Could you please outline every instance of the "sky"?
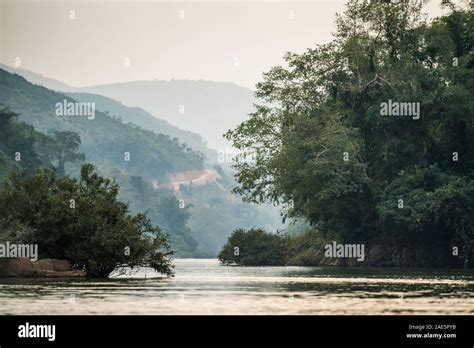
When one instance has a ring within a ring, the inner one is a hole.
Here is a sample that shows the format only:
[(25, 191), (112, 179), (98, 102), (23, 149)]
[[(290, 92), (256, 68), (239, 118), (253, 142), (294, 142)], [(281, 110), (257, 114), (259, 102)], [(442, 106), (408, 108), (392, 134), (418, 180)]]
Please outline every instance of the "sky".
[[(335, 13), (343, 11), (345, 0), (265, 1), (154, 1), (84, 1), (0, 0), (0, 63), (33, 71), (77, 87), (137, 80), (200, 79), (235, 83), (252, 89), (263, 73), (273, 66), (283, 64), (283, 56), (286, 51), (302, 52), (310, 47), (330, 41), (334, 26)], [(436, 0), (432, 0), (428, 5), (429, 14), (436, 15), (440, 13)]]

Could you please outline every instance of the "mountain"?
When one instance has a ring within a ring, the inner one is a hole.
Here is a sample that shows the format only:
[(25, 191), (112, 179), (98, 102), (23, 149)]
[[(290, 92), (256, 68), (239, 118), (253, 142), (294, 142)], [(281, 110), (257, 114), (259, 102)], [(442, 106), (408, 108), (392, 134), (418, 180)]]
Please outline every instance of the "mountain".
[(231, 145), (222, 136), (227, 130), (233, 128), (246, 119), (248, 114), (253, 111), (253, 106), (255, 99), (252, 90), (230, 83), (206, 81), (178, 80), (163, 81), (158, 80), (150, 81), (137, 81), (93, 86), (77, 89), (83, 92), (103, 95), (120, 101), (124, 104), (131, 107), (138, 106), (150, 113), (157, 116), (182, 129), (197, 133), (204, 137), (210, 147), (217, 150), (223, 150)]
[[(29, 162), (35, 164), (39, 160), (32, 157), (37, 154), (30, 149), (35, 148), (41, 150), (41, 144), (36, 140), (41, 138), (41, 134), (52, 136), (58, 131), (67, 131), (77, 133), (81, 140), (79, 151), (85, 154), (87, 162), (92, 162), (98, 169), (100, 174), (113, 178), (120, 184), (120, 199), (130, 204), (130, 210), (134, 213), (148, 211), (153, 223), (166, 227), (164, 229), (170, 236), (172, 247), (178, 251), (177, 255), (192, 255), (197, 252), (198, 242), (191, 235), (191, 230), (186, 226), (189, 216), (184, 210), (179, 208), (177, 200), (169, 189), (165, 189), (171, 174), (186, 171), (203, 169), (203, 156), (166, 135), (155, 133), (133, 124), (123, 124), (120, 119), (96, 110), (86, 115), (81, 113), (74, 115), (62, 114), (58, 115), (58, 104), (77, 105), (75, 100), (65, 95), (28, 82), (25, 78), (0, 69), (0, 105), (6, 106), (12, 111), (19, 114), (18, 121), (22, 122), (15, 126), (18, 134), (3, 144), (3, 135), (0, 141), (0, 176), (4, 177), (13, 165), (11, 158), (15, 153), (20, 152), (22, 165)], [(78, 163), (68, 165), (66, 174), (77, 177)], [(151, 182), (158, 182), (164, 188), (154, 189)]]
[(203, 165), (203, 158), (189, 147), (185, 146), (165, 135), (152, 132), (131, 124), (124, 124), (117, 118), (113, 118), (102, 112), (96, 111), (93, 119), (88, 116), (77, 116), (57, 115), (57, 104), (74, 103), (75, 100), (63, 94), (32, 84), (19, 75), (12, 74), (0, 69), (0, 103), (7, 105), (14, 111), (20, 114), (19, 120), (28, 123), (41, 132), (50, 135), (54, 131), (72, 131), (78, 134), (82, 141), (80, 150), (85, 153), (89, 161), (119, 168), (129, 173), (142, 176), (162, 182), (167, 180), (169, 174), (192, 169), (201, 169)]
[(215, 150), (209, 149), (204, 139), (196, 133), (183, 130), (162, 119), (158, 118), (138, 107), (128, 107), (116, 100), (100, 95), (89, 93), (79, 93), (77, 88), (68, 85), (62, 82), (25, 69), (16, 69), (0, 63), (0, 68), (8, 72), (22, 76), (28, 81), (36, 85), (42, 86), (51, 90), (61, 92), (78, 101), (89, 102), (94, 102), (97, 109), (112, 116), (120, 115), (120, 117), (123, 121), (133, 123), (147, 130), (170, 136), (172, 138), (178, 138), (180, 143), (184, 143), (196, 150), (202, 152), (211, 163), (215, 163), (218, 155)]
[[(150, 121), (149, 126), (166, 126), (165, 122), (160, 124), (151, 119), (151, 115), (140, 109), (128, 108), (115, 101), (97, 96), (69, 94), (62, 94), (31, 83), (21, 76), (0, 69), (0, 103), (9, 106), (11, 110), (20, 114), (19, 119), (40, 132), (51, 135), (56, 131), (72, 131), (78, 133), (81, 139), (80, 151), (86, 155), (86, 160), (96, 165), (101, 174), (115, 179), (120, 186), (120, 200), (130, 203), (132, 213), (148, 211), (153, 222), (169, 233), (173, 247), (181, 257), (214, 257), (234, 228), (262, 226), (271, 231), (281, 227), (278, 214), (275, 210), (244, 203), (229, 192), (236, 185), (231, 176), (216, 165), (212, 167), (206, 163), (200, 153), (166, 135), (145, 129), (133, 123), (124, 124), (124, 120), (139, 122), (143, 125)], [(57, 104), (82, 102), (98, 102), (94, 117), (57, 115)], [(14, 149), (0, 147), (0, 167), (5, 163), (3, 176), (13, 164), (8, 158)], [(78, 167), (68, 164), (66, 174), (75, 176)], [(125, 160), (124, 154), (129, 152), (130, 160)], [(107, 113), (98, 110), (102, 108), (112, 110)]]
[(71, 92), (75, 90), (75, 88), (70, 86), (67, 84), (57, 80), (43, 76), (43, 75), (24, 69), (17, 69), (0, 63), (0, 68), (10, 73), (19, 75), (23, 77), (28, 81), (36, 85), (42, 86), (47, 88), (51, 90), (65, 92)]
[(85, 93), (65, 93), (70, 97), (78, 101), (85, 102), (94, 102), (97, 110), (104, 112), (111, 116), (120, 118), (127, 123), (132, 123), (150, 131), (167, 135), (173, 138), (177, 138), (180, 143), (184, 143), (195, 150), (203, 153), (210, 162), (215, 162), (217, 158), (217, 152), (208, 148), (206, 143), (200, 135), (189, 131), (185, 131), (161, 119), (155, 117), (149, 113), (138, 107), (128, 107), (119, 102), (114, 99), (95, 94)]
[[(248, 114), (253, 111), (253, 106), (255, 98), (252, 90), (230, 83), (199, 80), (166, 80), (137, 81), (108, 84), (76, 88), (61, 82), (24, 69), (17, 69), (1, 64), (0, 68), (22, 76), (32, 83), (57, 91), (72, 93), (81, 93), (82, 97), (92, 94), (110, 98), (132, 108), (137, 107), (141, 110), (124, 110), (110, 100), (100, 100), (101, 106), (100, 110), (109, 108), (123, 113), (125, 121), (135, 123), (146, 129), (177, 137), (183, 142), (207, 155), (210, 162), (216, 163), (216, 154), (203, 149), (196, 135), (200, 135), (211, 149), (225, 151), (226, 147), (230, 148), (230, 144), (222, 136), (227, 130), (233, 128), (246, 119)], [(148, 117), (150, 116), (167, 121), (169, 126), (165, 127), (163, 123), (155, 123)], [(128, 115), (133, 114), (138, 111), (133, 119)], [(180, 129), (172, 129), (173, 125)], [(143, 116), (144, 120), (138, 120)]]

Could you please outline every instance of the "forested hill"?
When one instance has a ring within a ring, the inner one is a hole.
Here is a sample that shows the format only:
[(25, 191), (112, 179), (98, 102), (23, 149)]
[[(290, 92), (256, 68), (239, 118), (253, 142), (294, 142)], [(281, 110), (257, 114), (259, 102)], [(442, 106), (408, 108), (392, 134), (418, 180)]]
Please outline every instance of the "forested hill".
[[(219, 171), (219, 178), (204, 185), (189, 185), (176, 192), (161, 184), (180, 173), (203, 171), (205, 165), (202, 156), (192, 149), (165, 135), (146, 130), (132, 123), (122, 123), (142, 120), (141, 127), (150, 127), (159, 124), (151, 122), (147, 125), (147, 119), (140, 109), (126, 107), (112, 100), (95, 96), (96, 110), (93, 120), (86, 116), (56, 116), (56, 103), (76, 100), (68, 96), (30, 83), (22, 77), (0, 69), (0, 104), (4, 104), (20, 115), (19, 120), (27, 124), (18, 123), (7, 140), (0, 134), (0, 177), (5, 177), (18, 163), (13, 163), (12, 156), (18, 151), (22, 153), (21, 166), (27, 166), (33, 172), (40, 167), (51, 167), (46, 163), (39, 163), (35, 156), (28, 155), (34, 148), (42, 150), (38, 139), (44, 139), (43, 132), (51, 136), (50, 142), (56, 139), (55, 131), (71, 131), (79, 134), (81, 143), (78, 152), (84, 153), (86, 161), (95, 164), (100, 174), (114, 179), (120, 186), (119, 200), (129, 203), (131, 212), (148, 212), (151, 221), (168, 233), (176, 256), (189, 257), (214, 256), (230, 234), (232, 230), (240, 226), (247, 228), (258, 225), (272, 230), (278, 227), (279, 219), (277, 212), (244, 203), (229, 194), (235, 182), (218, 167), (213, 168)], [(68, 161), (65, 174), (77, 176), (79, 161)], [(109, 114), (97, 111), (103, 107), (109, 109)], [(62, 145), (56, 146), (50, 145), (61, 153)], [(130, 161), (125, 160), (125, 152), (130, 153)], [(54, 168), (58, 167), (56, 159)]]
[(0, 103), (9, 106), (11, 110), (20, 114), (19, 120), (31, 125), (40, 132), (51, 134), (54, 130), (76, 132), (81, 137), (81, 146), (80, 151), (84, 153), (89, 161), (111, 167), (119, 168), (128, 173), (164, 181), (169, 173), (203, 168), (203, 156), (186, 145), (180, 144), (178, 140), (165, 135), (152, 132), (131, 124), (125, 124), (118, 118), (111, 117), (104, 113), (96, 110), (94, 116), (57, 116), (56, 111), (56, 103), (75, 102), (75, 100), (63, 94), (32, 84), (20, 76), (0, 69)]
[(102, 95), (118, 100), (127, 106), (138, 106), (156, 116), (161, 118), (182, 129), (198, 133), (204, 137), (211, 148), (220, 150), (231, 145), (222, 136), (228, 129), (233, 128), (245, 119), (253, 110), (253, 105), (255, 101), (254, 92), (247, 88), (232, 83), (198, 80), (152, 80), (148, 81), (134, 81), (85, 87), (77, 89), (77, 91)]
[(6, 178), (12, 170), (21, 168), (30, 174), (35, 172), (38, 167), (50, 167), (49, 163), (44, 160), (46, 156), (37, 149), (35, 145), (37, 144), (42, 136), (42, 134), (35, 131), (33, 127), (24, 123), (16, 122), (16, 115), (0, 105), (0, 185), (4, 182)]
[(178, 138), (181, 143), (185, 143), (195, 150), (203, 152), (211, 162), (215, 162), (216, 155), (214, 150), (222, 150), (230, 145), (222, 136), (228, 129), (234, 127), (244, 120), (249, 113), (253, 111), (253, 104), (255, 100), (252, 90), (230, 83), (212, 81), (178, 80), (163, 81), (165, 80), (135, 81), (84, 87), (73, 87), (65, 83), (22, 68), (17, 69), (0, 63), (0, 69), (22, 76), (32, 83), (56, 91), (67, 94), (74, 99), (95, 98), (97, 108), (102, 111), (108, 110), (111, 115), (120, 115), (125, 122), (132, 122), (148, 130)]
[(199, 134), (184, 130), (172, 125), (166, 121), (158, 118), (138, 107), (127, 107), (120, 102), (111, 98), (95, 94), (85, 93), (66, 93), (67, 95), (76, 100), (84, 102), (94, 102), (98, 110), (106, 112), (111, 116), (119, 116), (124, 123), (132, 123), (145, 129), (153, 131), (157, 133), (168, 135), (172, 138), (178, 138), (179, 142), (187, 145), (195, 150), (203, 153), (210, 162), (215, 162), (217, 159), (217, 152), (208, 148), (206, 142)]

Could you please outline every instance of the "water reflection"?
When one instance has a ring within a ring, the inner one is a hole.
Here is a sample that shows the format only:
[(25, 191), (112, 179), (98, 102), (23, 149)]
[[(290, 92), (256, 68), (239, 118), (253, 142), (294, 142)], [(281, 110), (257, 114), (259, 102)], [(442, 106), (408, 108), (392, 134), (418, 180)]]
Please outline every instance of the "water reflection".
[(176, 275), (173, 279), (160, 277), (149, 268), (127, 276), (115, 276), (111, 279), (92, 280), (0, 279), (0, 313), (5, 314), (465, 314), (474, 313), (474, 271), (468, 270), (348, 268), (322, 267), (230, 267), (222, 266), (215, 260), (176, 259)]

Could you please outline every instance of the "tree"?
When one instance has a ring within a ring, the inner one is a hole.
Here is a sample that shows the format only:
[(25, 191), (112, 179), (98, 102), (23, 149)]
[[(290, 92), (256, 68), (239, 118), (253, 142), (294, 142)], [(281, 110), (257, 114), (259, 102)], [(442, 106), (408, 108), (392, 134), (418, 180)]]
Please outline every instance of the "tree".
[(181, 255), (190, 255), (197, 250), (198, 244), (191, 234), (191, 230), (187, 225), (191, 214), (189, 211), (189, 206), (180, 207), (180, 203), (172, 192), (163, 189), (158, 191), (154, 202), (150, 211), (150, 217), (159, 224), (160, 227), (169, 234), (172, 242)]
[(241, 229), (235, 229), (227, 242), (218, 255), (218, 259), (225, 264), (234, 264), (246, 266), (271, 265), (284, 265), (286, 262), (287, 244), (287, 240), (286, 236), (268, 233), (261, 229), (251, 229), (247, 230)]
[(49, 163), (41, 156), (36, 145), (40, 134), (35, 131), (33, 127), (17, 121), (18, 117), (17, 113), (13, 112), (7, 107), (0, 105), (0, 178), (4, 176), (14, 168), (21, 168), (29, 173), (33, 173), (39, 166), (48, 166)]
[(113, 271), (122, 267), (150, 266), (159, 272), (168, 275), (172, 274), (171, 258), (172, 252), (169, 247), (167, 236), (159, 227), (153, 225), (145, 214), (130, 215), (127, 204), (117, 201), (119, 186), (113, 181), (98, 175), (91, 164), (83, 164), (79, 181), (66, 176), (60, 177), (54, 171), (40, 170), (32, 176), (22, 172), (12, 173), (0, 195), (0, 210), (7, 216), (32, 229), (20, 236), (21, 242), (38, 244), (41, 258), (52, 258), (67, 259), (77, 268), (86, 270), (90, 277), (106, 277)]
[(53, 140), (50, 144), (51, 154), (56, 162), (57, 164), (56, 171), (59, 176), (65, 176), (65, 164), (68, 162), (73, 162), (79, 160), (85, 161), (85, 155), (77, 152), (81, 143), (80, 138), (78, 134), (70, 131), (55, 131), (53, 135)]
[[(452, 221), (472, 218), (472, 211), (461, 206), (466, 203), (474, 166), (474, 102), (473, 98), (474, 58), (472, 54), (474, 21), (472, 4), (465, 8), (451, 5), (451, 14), (428, 23), (423, 18), (421, 2), (401, 1), (397, 3), (378, 1), (369, 2), (350, 0), (344, 14), (337, 17), (337, 30), (333, 41), (300, 54), (288, 53), (284, 56), (288, 67), (276, 66), (263, 75), (263, 81), (257, 84), (256, 96), (260, 98), (260, 103), (246, 121), (224, 135), (244, 154), (234, 164), (238, 186), (233, 190), (247, 201), (261, 203), (266, 201), (287, 206), (285, 216), (306, 218), (322, 234), (349, 241), (360, 240), (369, 243), (394, 242), (394, 259), (418, 252), (418, 235), (406, 235), (407, 240), (400, 241), (401, 224), (393, 232), (389, 217), (405, 218), (403, 225), (422, 230), (421, 234), (436, 241), (437, 249), (430, 250), (429, 243), (423, 246), (432, 257), (428, 262), (453, 264), (448, 245), (462, 239), (463, 258), (469, 259), (471, 252), (471, 230), (452, 225)], [(417, 171), (437, 176), (441, 183), (434, 188), (436, 194), (400, 178), (401, 173), (418, 176)], [(413, 109), (405, 116), (386, 117), (381, 111), (384, 102), (413, 102)], [(395, 211), (399, 199), (413, 199), (416, 192), (426, 199), (438, 199), (436, 209), (418, 197), (415, 211)], [(450, 231), (449, 236), (438, 234), (431, 223), (418, 223), (416, 219), (427, 222), (432, 216), (437, 216), (437, 228)], [(403, 263), (414, 264), (421, 261), (407, 256)], [(256, 159), (251, 162), (244, 160), (251, 153)], [(394, 187), (400, 188), (398, 197), (392, 194)], [(438, 253), (442, 253), (442, 262), (435, 261)], [(445, 206), (451, 206), (451, 213), (445, 210)]]
[[(384, 232), (384, 241), (387, 246), (387, 252), (399, 251), (394, 257), (397, 266), (405, 266), (416, 263), (421, 266), (471, 266), (474, 259), (474, 228), (470, 222), (474, 216), (474, 181), (472, 177), (462, 177), (443, 172), (436, 165), (425, 168), (416, 168), (407, 172), (403, 172), (385, 188), (377, 207), (379, 218), (380, 229)], [(403, 209), (398, 208), (398, 199), (403, 196)], [(453, 248), (457, 248), (459, 256), (453, 254)], [(406, 255), (403, 260), (400, 255)]]

